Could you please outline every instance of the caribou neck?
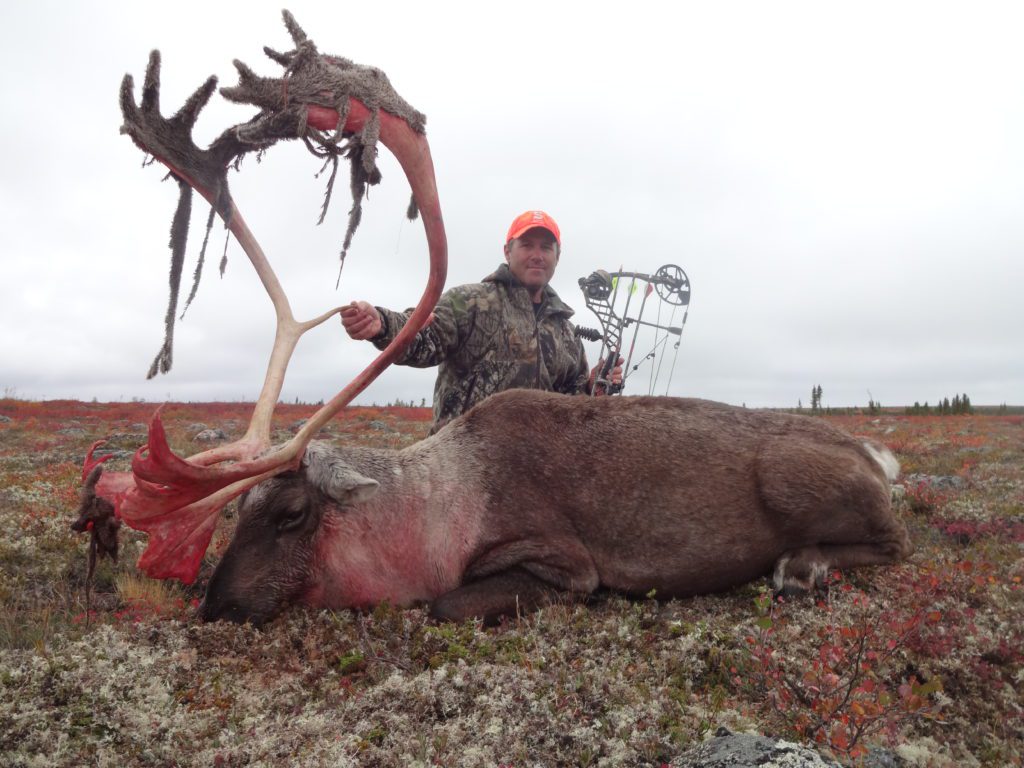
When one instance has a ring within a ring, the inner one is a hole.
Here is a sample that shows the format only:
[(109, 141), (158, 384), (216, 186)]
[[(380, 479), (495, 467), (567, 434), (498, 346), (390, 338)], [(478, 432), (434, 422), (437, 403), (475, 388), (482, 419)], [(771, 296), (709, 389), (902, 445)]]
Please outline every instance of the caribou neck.
[(377, 493), (371, 499), (345, 507), (327, 506), (317, 537), (315, 562), (319, 564), (304, 601), (312, 605), (367, 607), (387, 600), (394, 605), (406, 606), (432, 599), (457, 587), (465, 568), (481, 543), (486, 496), (469, 478), (480, 477), (466, 467), (440, 462), (440, 452), (433, 449), (437, 436), (400, 451), (352, 448), (345, 457), (353, 469), (381, 483)]

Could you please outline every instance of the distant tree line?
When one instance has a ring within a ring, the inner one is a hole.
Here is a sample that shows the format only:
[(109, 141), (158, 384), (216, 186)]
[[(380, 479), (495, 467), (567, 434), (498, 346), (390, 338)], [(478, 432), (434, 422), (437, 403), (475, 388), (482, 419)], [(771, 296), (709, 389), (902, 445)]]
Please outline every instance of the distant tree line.
[(961, 395), (957, 393), (952, 400), (947, 397), (940, 401), (934, 406), (930, 406), (926, 400), (923, 405), (916, 401), (913, 406), (908, 406), (904, 411), (909, 415), (959, 415), (974, 413), (969, 396), (965, 393)]
[(878, 415), (881, 411), (882, 407), (880, 402), (875, 401), (869, 390), (868, 393), (869, 395), (868, 412), (871, 415)]
[[(975, 413), (968, 394), (954, 394), (952, 399), (947, 397), (941, 400), (933, 406), (926, 401), (923, 405), (919, 402), (915, 402), (912, 406), (906, 406), (904, 412), (908, 415), (958, 415)], [(845, 413), (866, 413), (870, 415), (877, 415), (882, 413), (883, 408), (881, 403), (875, 399), (869, 390), (869, 398), (867, 408), (827, 408), (822, 405), (823, 390), (821, 384), (811, 387), (810, 411), (812, 415), (829, 415)], [(801, 413), (804, 407), (802, 400), (798, 400), (796, 411)], [(998, 413), (1007, 413), (1008, 409), (1005, 403), (998, 408)]]
[[(421, 402), (417, 405), (412, 398), (407, 401), (397, 397), (395, 400), (385, 403), (383, 407), (417, 408), (423, 408), (428, 406), (425, 398), (421, 398)], [(379, 407), (375, 401), (372, 406)]]
[(821, 384), (812, 387), (811, 402), (810, 408), (812, 414), (816, 414), (820, 413), (822, 409), (821, 405), (822, 391)]
[[(810, 409), (811, 415), (831, 415), (835, 412), (841, 412), (842, 408), (834, 412), (832, 408), (827, 408), (822, 405), (823, 388), (820, 384), (812, 387), (810, 405)], [(870, 413), (879, 413), (881, 406), (872, 399), (869, 405)], [(803, 411), (802, 401), (798, 401), (797, 411)]]

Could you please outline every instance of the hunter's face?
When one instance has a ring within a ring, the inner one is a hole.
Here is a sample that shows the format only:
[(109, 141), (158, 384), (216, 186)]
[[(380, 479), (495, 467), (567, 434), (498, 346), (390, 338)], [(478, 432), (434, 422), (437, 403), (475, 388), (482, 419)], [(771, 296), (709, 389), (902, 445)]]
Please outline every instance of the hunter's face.
[(558, 245), (553, 234), (545, 228), (537, 227), (529, 230), (505, 246), (505, 255), (511, 272), (530, 292), (535, 301), (539, 299), (541, 291), (550, 281), (553, 276), (558, 260)]

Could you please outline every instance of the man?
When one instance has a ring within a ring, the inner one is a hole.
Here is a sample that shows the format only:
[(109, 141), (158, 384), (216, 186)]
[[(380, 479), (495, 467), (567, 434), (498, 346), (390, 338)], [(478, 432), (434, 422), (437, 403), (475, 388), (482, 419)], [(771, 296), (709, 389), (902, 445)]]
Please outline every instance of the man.
[[(434, 431), (490, 395), (510, 388), (535, 388), (572, 395), (590, 393), (600, 364), (588, 374), (585, 353), (569, 319), (574, 313), (549, 286), (560, 256), (560, 231), (555, 221), (543, 211), (526, 211), (511, 223), (504, 247), (505, 263), (480, 283), (452, 287), (439, 300), (429, 325), (420, 331), (397, 363), (417, 367), (439, 366), (433, 399)], [(341, 321), (351, 339), (367, 339), (383, 350), (406, 323), (411, 310), (401, 313), (356, 300), (341, 310)], [(614, 382), (622, 381), (621, 358), (608, 378)]]

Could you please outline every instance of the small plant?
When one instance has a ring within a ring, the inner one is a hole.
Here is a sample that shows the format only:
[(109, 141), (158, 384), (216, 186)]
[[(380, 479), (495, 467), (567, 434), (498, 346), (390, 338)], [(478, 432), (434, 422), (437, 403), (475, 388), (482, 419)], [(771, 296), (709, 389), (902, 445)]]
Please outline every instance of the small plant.
[(844, 583), (840, 588), (852, 594), (845, 619), (833, 618), (830, 606), (820, 602), (818, 608), (830, 614), (817, 631), (816, 652), (811, 659), (788, 659), (781, 632), (787, 623), (782, 599), (774, 600), (766, 590), (755, 599), (755, 629), (747, 638), (750, 654), (750, 681), (762, 694), (767, 711), (783, 721), (798, 739), (809, 739), (853, 760), (866, 752), (866, 738), (881, 732), (894, 739), (903, 725), (914, 718), (935, 716), (937, 709), (929, 697), (941, 690), (941, 681), (936, 677), (924, 682), (913, 674), (896, 679), (896, 655), (904, 651), (910, 638), (916, 635), (924, 622), (935, 618), (919, 612), (909, 617), (873, 611), (865, 594)]
[(351, 650), (338, 660), (338, 669), (341, 674), (347, 675), (363, 671), (367, 667), (365, 656), (361, 651), (355, 650)]
[(114, 613), (114, 619), (137, 622), (149, 616), (171, 617), (183, 614), (186, 608), (186, 602), (181, 591), (170, 582), (151, 579), (134, 573), (126, 572), (117, 575), (114, 579), (114, 584), (123, 607)]
[(926, 480), (922, 480), (916, 483), (909, 484), (906, 489), (905, 500), (911, 512), (918, 514), (928, 514), (933, 512), (948, 501), (948, 495), (934, 486)]

